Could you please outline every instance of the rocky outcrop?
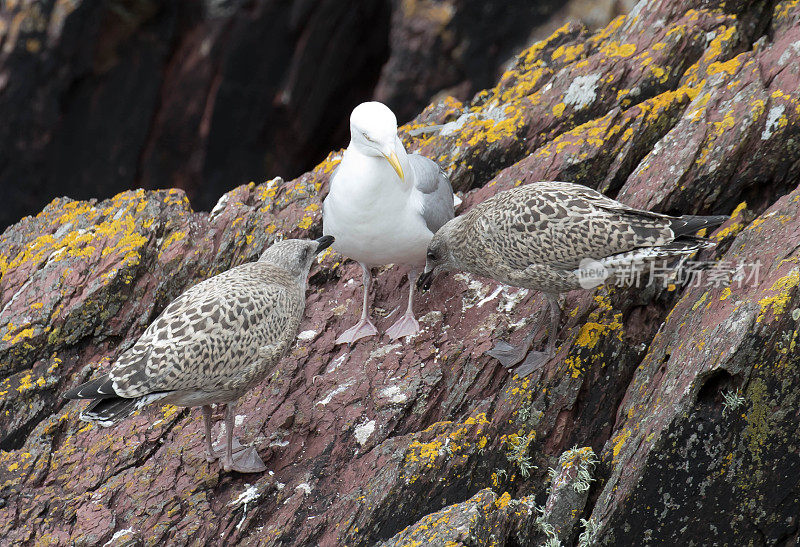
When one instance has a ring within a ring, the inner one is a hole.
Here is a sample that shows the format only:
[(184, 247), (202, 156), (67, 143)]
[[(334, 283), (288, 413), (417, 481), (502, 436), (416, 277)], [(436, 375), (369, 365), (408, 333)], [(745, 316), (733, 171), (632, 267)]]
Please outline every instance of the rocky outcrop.
[[(329, 252), (311, 277), (307, 313), (297, 345), (269, 379), (246, 396), (240, 408), (244, 439), (255, 443), (271, 472), (257, 476), (226, 475), (204, 461), (199, 415), (169, 406), (152, 409), (110, 430), (78, 422), (80, 404), (63, 402), (58, 394), (103, 368), (133, 342), (170, 299), (198, 280), (255, 257), (278, 236), (317, 236), (321, 227), (320, 201), (338, 154), (298, 179), (242, 186), (223, 196), (211, 214), (193, 213), (182, 191), (126, 192), (106, 201), (55, 200), (36, 217), (23, 219), (0, 237), (0, 368), (3, 376), (0, 421), (0, 536), (15, 544), (200, 544), (236, 543), (276, 545), (537, 544), (557, 539), (566, 544), (790, 544), (798, 541), (800, 457), (797, 452), (798, 352), (800, 229), (798, 176), (800, 7), (792, 0), (772, 4), (646, 1), (596, 33), (569, 24), (522, 53), (496, 86), (463, 103), (449, 98), (432, 105), (402, 130), (407, 144), (440, 162), (464, 196), (463, 210), (504, 188), (541, 179), (571, 180), (599, 188), (629, 204), (667, 212), (730, 214), (732, 219), (711, 235), (720, 245), (697, 258), (710, 264), (687, 279), (661, 279), (641, 291), (614, 286), (566, 294), (558, 353), (541, 372), (520, 380), (483, 354), (496, 338), (519, 340), (531, 318), (545, 310), (541, 295), (460, 274), (440, 278), (420, 301), (422, 334), (400, 343), (367, 339), (348, 349), (333, 343), (360, 311), (358, 267)], [(387, 268), (377, 277), (375, 302), (382, 331), (403, 303), (404, 276)]]
[(8, 225), (23, 215), (37, 211), (52, 197), (66, 193), (76, 198), (105, 197), (132, 187), (154, 188), (179, 187), (187, 191), (196, 206), (209, 209), (222, 193), (248, 180), (263, 180), (266, 172), (301, 173), (309, 160), (323, 158), (332, 145), (343, 138), (346, 125), (341, 110), (368, 98), (389, 53), (387, 37), (391, 12), (389, 2), (319, 0), (315, 2), (295, 2), (290, 7), (279, 1), (116, 0), (105, 2), (9, 2), (0, 7), (0, 116), (5, 122), (0, 130), (0, 187), (4, 198), (0, 226)]
[[(0, 229), (40, 210), (52, 198), (66, 193), (74, 198), (108, 197), (131, 187), (184, 189), (195, 207), (207, 211), (223, 193), (237, 185), (277, 174), (296, 176), (346, 142), (350, 109), (376, 94), (395, 108), (403, 121), (417, 114), (435, 92), (448, 87), (462, 99), (493, 83), (503, 64), (526, 43), (531, 30), (548, 23), (557, 3), (498, 0), (475, 3), (458, 0), (436, 1), (298, 1), (290, 3), (275, 1), (118, 0), (58, 2), (26, 0), (0, 3), (0, 195)], [(614, 10), (605, 5), (601, 18)]]

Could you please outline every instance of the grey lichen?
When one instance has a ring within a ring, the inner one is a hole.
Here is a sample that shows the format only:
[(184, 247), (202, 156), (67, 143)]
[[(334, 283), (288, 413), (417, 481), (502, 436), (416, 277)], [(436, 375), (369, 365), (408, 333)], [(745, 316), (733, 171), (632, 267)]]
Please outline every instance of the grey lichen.
[(519, 467), (521, 476), (528, 479), (531, 471), (538, 468), (533, 463), (532, 457), (528, 453), (530, 443), (535, 436), (535, 432), (532, 432), (524, 436), (514, 434), (508, 442), (510, 450), (507, 454), (508, 459)]
[(596, 455), (590, 447), (575, 447), (562, 453), (559, 458), (558, 469), (548, 468), (548, 478), (552, 485), (552, 481), (562, 472), (566, 469), (575, 466), (576, 470), (576, 474), (573, 486), (576, 492), (585, 492), (589, 490), (591, 484), (595, 479), (591, 476), (595, 466), (598, 462)]
[(580, 525), (584, 528), (583, 532), (579, 535), (578, 542), (578, 547), (589, 547), (593, 542), (599, 530), (599, 524), (593, 519), (580, 519)]
[(533, 510), (539, 513), (535, 521), (536, 524), (548, 539), (542, 545), (542, 547), (560, 547), (562, 545), (555, 527), (550, 523), (546, 519), (544, 506), (534, 506)]
[(728, 412), (736, 410), (744, 404), (746, 400), (740, 393), (739, 388), (735, 391), (727, 391), (722, 393), (723, 401), (723, 408), (722, 412), (723, 416), (727, 416)]

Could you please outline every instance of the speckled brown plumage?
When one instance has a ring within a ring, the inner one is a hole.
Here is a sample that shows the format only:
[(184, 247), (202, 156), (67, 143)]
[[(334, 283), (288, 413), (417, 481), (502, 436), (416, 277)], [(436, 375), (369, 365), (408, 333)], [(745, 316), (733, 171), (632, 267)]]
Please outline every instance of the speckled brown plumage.
[[(305, 307), (306, 278), (316, 253), (330, 245), (334, 238), (328, 236), (317, 241), (287, 240), (275, 244), (262, 255), (258, 262), (241, 265), (204, 281), (187, 290), (168, 305), (133, 346), (119, 357), (107, 374), (65, 393), (66, 398), (94, 400), (81, 415), (82, 419), (110, 426), (142, 407), (156, 401), (184, 406), (202, 406), (206, 422), (207, 449), (211, 458), (218, 456), (210, 444), (210, 403), (225, 403), (229, 453), (231, 450), (233, 421), (236, 400), (271, 371), (294, 341)], [(252, 448), (246, 455), (227, 455), (223, 466), (241, 471), (256, 471), (264, 466)]]
[[(558, 293), (581, 288), (578, 273), (582, 260), (593, 259), (608, 268), (612, 275), (605, 281), (615, 281), (614, 272), (647, 265), (655, 260), (686, 256), (714, 243), (691, 235), (701, 228), (718, 225), (728, 218), (723, 216), (689, 216), (675, 217), (631, 208), (585, 186), (563, 182), (539, 182), (505, 191), (475, 206), (465, 214), (450, 221), (437, 232), (429, 246), (425, 273), (419, 284), (428, 283), (435, 268), (464, 270), (511, 285), (544, 291), (551, 306), (551, 330), (545, 357), (553, 354), (559, 313), (557, 301)], [(522, 350), (501, 342), (491, 353), (507, 366), (517, 365), (527, 352), (527, 345)], [(521, 374), (529, 373), (544, 362), (542, 355), (529, 359), (516, 371)]]

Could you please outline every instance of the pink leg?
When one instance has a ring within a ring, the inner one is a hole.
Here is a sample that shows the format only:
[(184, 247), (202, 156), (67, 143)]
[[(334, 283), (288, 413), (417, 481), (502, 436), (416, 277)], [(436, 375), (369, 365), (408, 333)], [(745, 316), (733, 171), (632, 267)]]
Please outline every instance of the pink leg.
[(386, 331), (388, 336), (393, 340), (399, 338), (416, 334), (420, 331), (419, 324), (414, 316), (413, 307), (413, 298), (417, 275), (417, 270), (412, 270), (408, 272), (409, 289), (408, 304), (405, 314)]
[(555, 353), (556, 337), (560, 321), (560, 309), (557, 294), (544, 293), (547, 298), (551, 321), (548, 341), (544, 352), (529, 351), (532, 342), (546, 316), (542, 314), (520, 346), (515, 346), (499, 340), (494, 347), (485, 353), (495, 358), (506, 368), (511, 369), (520, 377), (524, 377), (543, 366)]
[(219, 454), (213, 449), (211, 438), (211, 432), (212, 426), (211, 422), (212, 414), (212, 410), (210, 405), (203, 405), (202, 409), (205, 427), (206, 457), (207, 461), (211, 462), (215, 461), (219, 458)]
[[(212, 410), (210, 405), (203, 405), (202, 409), (205, 427), (206, 458), (209, 463), (215, 461), (224, 456), (225, 450), (225, 444), (212, 445)], [(235, 453), (244, 449), (238, 440), (239, 439), (234, 438), (232, 444), (232, 449)]]
[(363, 297), (363, 303), (361, 319), (357, 324), (340, 335), (336, 340), (336, 344), (346, 343), (351, 344), (362, 338), (377, 334), (377, 330), (368, 315), (369, 299), (369, 295), (372, 285), (372, 278), (370, 270), (365, 264), (361, 263), (362, 271), (362, 280), (364, 292)]
[(226, 447), (225, 454), (222, 458), (222, 467), (226, 472), (231, 470), (243, 473), (256, 473), (266, 471), (266, 466), (258, 455), (255, 449), (251, 446), (243, 449), (234, 453), (233, 448), (233, 430), (235, 423), (235, 415), (236, 403), (227, 403), (226, 408), (225, 422), (226, 424)]

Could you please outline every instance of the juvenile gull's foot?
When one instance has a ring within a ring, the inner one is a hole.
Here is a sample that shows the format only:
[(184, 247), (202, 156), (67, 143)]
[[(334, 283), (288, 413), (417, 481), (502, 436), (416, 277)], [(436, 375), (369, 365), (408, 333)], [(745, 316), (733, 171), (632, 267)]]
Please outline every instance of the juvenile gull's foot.
[(222, 456), (222, 467), (227, 472), (232, 470), (242, 473), (258, 473), (266, 470), (266, 466), (259, 456), (256, 450), (251, 446), (233, 454), (232, 461), (228, 461), (226, 456)]
[(512, 368), (524, 359), (528, 349), (525, 345), (515, 346), (503, 341), (498, 341), (492, 349), (487, 351), (486, 354), (496, 359), (506, 368)]
[(420, 332), (419, 322), (412, 315), (405, 314), (387, 330), (386, 333), (392, 340), (416, 334)]
[(524, 360), (521, 365), (514, 369), (514, 373), (521, 378), (523, 378), (542, 367), (552, 356), (550, 353), (546, 352), (531, 351)]
[(335, 343), (338, 344), (346, 343), (351, 344), (362, 338), (375, 335), (377, 334), (377, 330), (371, 320), (367, 318), (359, 321), (357, 324), (343, 333), (336, 339)]
[[(211, 453), (207, 450), (205, 452), (206, 460), (210, 463), (224, 457), (225, 453), (225, 445), (224, 441), (219, 443), (215, 443)], [(248, 447), (244, 447), (236, 437), (232, 441), (232, 450), (234, 454), (243, 450)]]

